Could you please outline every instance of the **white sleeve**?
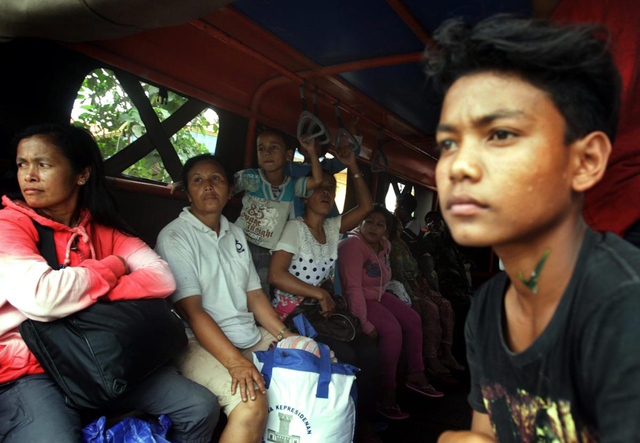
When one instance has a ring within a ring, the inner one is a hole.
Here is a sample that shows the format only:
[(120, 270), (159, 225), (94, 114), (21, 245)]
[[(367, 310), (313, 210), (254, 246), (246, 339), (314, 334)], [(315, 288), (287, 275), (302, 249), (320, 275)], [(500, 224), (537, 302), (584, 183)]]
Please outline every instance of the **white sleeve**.
[(328, 218), (325, 223), (327, 223), (331, 232), (333, 233), (334, 231), (338, 233), (338, 235), (340, 235), (340, 231), (342, 215), (339, 215), (335, 217)]
[(307, 192), (306, 188), (306, 184), (309, 177), (304, 176), (306, 177), (300, 177), (295, 179), (295, 196), (300, 197), (305, 197)]
[(280, 239), (276, 245), (271, 252), (281, 250), (295, 255), (298, 253), (299, 245), (299, 229), (298, 222), (294, 220), (289, 220), (286, 224)]
[(190, 244), (175, 231), (170, 230), (161, 232), (156, 245), (156, 251), (169, 265), (175, 277), (176, 283), (176, 290), (171, 296), (171, 301), (174, 303), (189, 296), (202, 295), (202, 289), (200, 285), (195, 253)]
[(245, 190), (244, 187), (244, 170), (240, 170), (234, 174), (233, 180), (233, 184), (232, 195), (235, 195)]

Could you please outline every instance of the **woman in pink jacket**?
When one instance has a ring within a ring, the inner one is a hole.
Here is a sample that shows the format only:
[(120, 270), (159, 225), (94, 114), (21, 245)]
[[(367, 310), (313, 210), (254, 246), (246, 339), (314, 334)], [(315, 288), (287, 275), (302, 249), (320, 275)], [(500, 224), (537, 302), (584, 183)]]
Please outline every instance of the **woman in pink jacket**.
[(389, 263), (390, 242), (384, 237), (392, 215), (382, 206), (377, 203), (358, 228), (350, 232), (348, 238), (341, 241), (339, 245), (339, 266), (343, 292), (347, 297), (351, 312), (361, 320), (363, 331), (379, 343), (381, 358), (381, 372), (384, 391), (384, 399), (377, 409), (384, 416), (391, 419), (407, 418), (408, 414), (401, 411), (396, 402), (396, 371), (402, 348), (404, 348), (407, 358), (408, 371), (405, 386), (421, 394), (431, 397), (443, 397), (442, 393), (434, 389), (429, 383), (424, 373), (424, 364), (422, 354), (422, 331), (420, 316), (402, 301), (385, 290), (391, 275)]
[[(42, 125), (28, 129), (17, 137), (17, 176), (22, 199), (2, 198), (4, 209), (0, 210), (0, 406), (0, 442), (36, 442), (45, 441), (76, 442), (80, 440), (80, 411), (67, 407), (63, 394), (47, 375), (21, 338), (18, 328), (24, 320), (52, 321), (83, 309), (100, 300), (116, 300), (168, 297), (176, 288), (175, 280), (168, 265), (141, 240), (127, 233), (118, 217), (113, 199), (105, 186), (101, 154), (91, 135), (83, 129), (69, 125)], [(209, 442), (217, 420), (218, 410), (217, 399), (206, 389), (182, 377), (175, 368), (162, 367), (118, 398), (116, 407), (141, 410), (154, 415), (166, 414), (173, 422), (173, 439), (185, 442)], [(38, 248), (39, 237), (33, 222), (53, 228), (53, 236), (60, 269), (52, 269), (40, 254)]]

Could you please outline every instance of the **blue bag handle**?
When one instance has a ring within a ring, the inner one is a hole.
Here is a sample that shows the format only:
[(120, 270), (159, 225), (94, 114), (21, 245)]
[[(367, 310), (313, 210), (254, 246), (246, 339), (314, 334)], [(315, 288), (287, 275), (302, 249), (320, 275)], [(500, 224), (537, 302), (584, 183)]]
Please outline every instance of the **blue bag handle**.
[(321, 343), (317, 343), (319, 347), (320, 353), (320, 367), (317, 391), (316, 392), (316, 398), (328, 398), (329, 391), (329, 387), (331, 380), (332, 369), (331, 366), (330, 350), (328, 346)]
[(261, 372), (263, 376), (265, 383), (265, 388), (268, 389), (272, 378), (272, 374), (274, 363), (274, 355), (277, 349), (272, 349), (272, 350), (260, 352), (263, 358), (263, 366)]
[[(331, 379), (331, 375), (332, 371), (331, 366), (330, 350), (328, 346), (318, 342), (318, 346), (320, 351), (320, 362), (318, 386), (316, 393), (316, 398), (328, 398), (329, 386)], [(300, 334), (312, 338), (316, 337), (318, 334), (308, 320), (303, 314), (298, 314), (293, 320), (293, 322)]]
[(310, 338), (314, 338), (318, 335), (313, 327), (303, 314), (299, 314), (292, 320), (299, 334)]
[[(319, 348), (320, 354), (319, 376), (316, 394), (316, 398), (328, 398), (332, 372), (330, 350), (328, 346), (321, 343), (317, 343)], [(275, 353), (281, 350), (276, 348), (270, 351), (259, 352), (263, 365), (261, 372), (265, 381), (265, 386), (268, 390), (271, 381), (274, 364), (274, 357)], [(301, 314), (292, 319), (300, 334), (312, 338), (318, 334), (303, 314)]]
[[(317, 343), (320, 351), (320, 364), (318, 368), (319, 379), (316, 394), (316, 398), (328, 398), (329, 390), (329, 386), (331, 381), (332, 371), (332, 366), (329, 347), (321, 343)], [(265, 386), (268, 390), (271, 381), (274, 365), (274, 356), (276, 352), (289, 352), (293, 351), (298, 352), (307, 352), (300, 350), (279, 349), (278, 348), (268, 351), (258, 351), (259, 357), (263, 364), (261, 371), (265, 382)], [(311, 354), (310, 357), (315, 358)], [(291, 369), (296, 369), (292, 367)]]

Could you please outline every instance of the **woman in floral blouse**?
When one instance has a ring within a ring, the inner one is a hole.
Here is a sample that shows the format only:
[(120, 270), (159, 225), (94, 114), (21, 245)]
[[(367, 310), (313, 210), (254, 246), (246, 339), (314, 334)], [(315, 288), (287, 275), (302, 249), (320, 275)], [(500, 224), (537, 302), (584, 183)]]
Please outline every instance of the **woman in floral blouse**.
[(422, 317), (423, 337), (423, 355), (425, 359), (427, 372), (446, 381), (454, 381), (447, 366), (458, 371), (466, 369), (457, 362), (451, 351), (453, 340), (453, 332), (455, 321), (454, 312), (450, 302), (439, 293), (431, 289), (427, 281), (420, 272), (417, 262), (411, 253), (407, 244), (401, 239), (402, 223), (397, 217), (393, 216), (391, 224), (388, 228), (388, 237), (391, 242), (390, 264), (393, 278), (403, 284), (412, 301), (412, 307)]

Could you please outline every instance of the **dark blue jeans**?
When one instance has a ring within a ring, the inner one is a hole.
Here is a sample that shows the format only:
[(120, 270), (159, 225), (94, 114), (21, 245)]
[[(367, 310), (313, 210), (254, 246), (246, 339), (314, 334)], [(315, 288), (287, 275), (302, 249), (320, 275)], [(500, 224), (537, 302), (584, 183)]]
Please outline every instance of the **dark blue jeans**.
[[(76, 443), (80, 441), (81, 431), (80, 411), (66, 406), (63, 394), (46, 374), (26, 375), (16, 380), (0, 385), (0, 442), (9, 443), (34, 443), (45, 442)], [(209, 443), (218, 420), (219, 410), (217, 399), (209, 390), (185, 378), (174, 367), (166, 366), (156, 371), (117, 400), (117, 407), (126, 410), (139, 410), (154, 415), (166, 414), (173, 422), (168, 438), (186, 443)]]

